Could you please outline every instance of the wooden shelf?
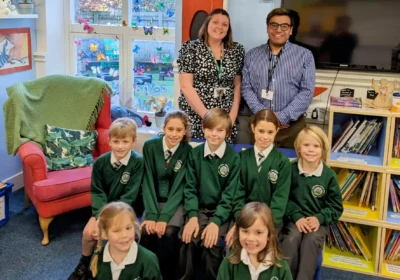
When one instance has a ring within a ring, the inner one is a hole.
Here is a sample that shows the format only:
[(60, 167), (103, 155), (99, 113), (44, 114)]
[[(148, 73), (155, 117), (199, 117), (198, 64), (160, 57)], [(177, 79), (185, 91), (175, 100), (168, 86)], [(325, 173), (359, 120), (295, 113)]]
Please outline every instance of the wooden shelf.
[(2, 17), (0, 17), (0, 19), (22, 19), (26, 18), (24, 19), (33, 18), (38, 18), (38, 15), (36, 14), (20, 14), (16, 15), (6, 15)]

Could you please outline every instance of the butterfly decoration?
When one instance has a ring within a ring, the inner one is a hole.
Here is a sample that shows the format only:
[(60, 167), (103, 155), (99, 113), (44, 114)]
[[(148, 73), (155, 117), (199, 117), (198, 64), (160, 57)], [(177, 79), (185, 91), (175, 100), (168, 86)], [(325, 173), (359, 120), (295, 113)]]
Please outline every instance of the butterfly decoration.
[(81, 46), (81, 41), (75, 40), (74, 42), (77, 46)]
[(138, 23), (136, 22), (132, 22), (132, 27), (134, 31), (137, 31), (138, 29)]
[(166, 14), (168, 17), (172, 17), (174, 15), (174, 11), (170, 9), (167, 9)]
[(109, 75), (113, 77), (117, 77), (119, 73), (118, 70), (114, 69), (115, 68), (110, 68), (109, 73)]
[(104, 60), (106, 60), (106, 57), (103, 53), (99, 52), (97, 54), (97, 61), (99, 61), (103, 59)]
[(134, 5), (139, 5), (141, 2), (141, 0), (135, 0), (133, 1)]
[(97, 52), (98, 48), (98, 44), (92, 43), (90, 43), (89, 48), (91, 52)]
[(161, 52), (162, 51), (162, 47), (156, 47), (157, 52)]
[(138, 53), (140, 49), (141, 48), (137, 45), (135, 45), (133, 50), (131, 51), (133, 52), (137, 54), (138, 54)]
[(142, 64), (139, 68), (134, 70), (138, 76), (139, 76), (145, 72), (144, 66)]
[(168, 54), (162, 54), (162, 60), (165, 62), (170, 62), (171, 60), (171, 56)]
[(167, 27), (163, 27), (163, 35), (169, 34), (169, 31)]
[(138, 16), (137, 19), (138, 24), (139, 23), (142, 22), (142, 18)]
[(163, 2), (158, 2), (157, 6), (159, 10), (164, 10), (165, 6), (165, 3)]
[(140, 12), (140, 8), (137, 6), (134, 7), (134, 12)]
[(157, 64), (158, 62), (158, 57), (150, 57), (150, 59), (153, 64)]
[(78, 57), (82, 57), (84, 55), (80, 52), (77, 53)]
[(147, 27), (144, 26), (143, 28), (144, 30), (144, 34), (147, 35), (153, 35), (153, 26)]
[(91, 66), (92, 73), (96, 75), (97, 74), (101, 74), (101, 71), (99, 66), (95, 67), (96, 66)]
[(174, 72), (173, 74), (173, 69), (171, 68), (167, 71), (166, 75), (169, 77), (173, 76)]
[(89, 21), (87, 19), (84, 23), (83, 31), (84, 30), (85, 32), (86, 30), (88, 34), (89, 32), (89, 34), (94, 32), (94, 28), (93, 27), (89, 25)]

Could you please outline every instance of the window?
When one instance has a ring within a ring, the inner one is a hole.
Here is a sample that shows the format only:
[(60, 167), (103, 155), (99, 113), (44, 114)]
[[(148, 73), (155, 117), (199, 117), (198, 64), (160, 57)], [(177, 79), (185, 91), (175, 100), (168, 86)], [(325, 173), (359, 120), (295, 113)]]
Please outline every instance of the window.
[(109, 84), (113, 91), (112, 104), (120, 105), (127, 108), (148, 113), (155, 110), (146, 102), (152, 97), (164, 96), (168, 99), (167, 110), (173, 108), (174, 92), (174, 81), (175, 77), (172, 64), (175, 59), (176, 48), (175, 50), (176, 5), (179, 0), (69, 0), (70, 10), (69, 38), (70, 54), (70, 71), (73, 75), (96, 77), (103, 79)]

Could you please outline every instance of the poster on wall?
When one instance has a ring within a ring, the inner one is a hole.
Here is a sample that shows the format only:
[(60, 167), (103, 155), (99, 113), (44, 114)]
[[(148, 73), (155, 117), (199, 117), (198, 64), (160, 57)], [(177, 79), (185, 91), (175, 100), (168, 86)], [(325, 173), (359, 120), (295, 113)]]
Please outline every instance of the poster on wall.
[(31, 40), (30, 32), (30, 28), (13, 28), (11, 29), (0, 29), (0, 74), (4, 74), (28, 70), (32, 69)]

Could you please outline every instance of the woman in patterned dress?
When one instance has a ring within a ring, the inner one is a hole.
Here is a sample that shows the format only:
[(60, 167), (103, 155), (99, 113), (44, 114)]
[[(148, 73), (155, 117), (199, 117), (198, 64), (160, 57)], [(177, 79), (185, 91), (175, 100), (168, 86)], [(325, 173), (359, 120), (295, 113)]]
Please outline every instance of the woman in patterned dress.
[[(188, 114), (191, 125), (191, 133), (193, 138), (204, 139), (201, 122), (203, 117), (208, 110), (217, 107), (225, 109), (229, 114), (233, 123), (235, 123), (239, 107), (240, 100), (241, 74), (244, 56), (244, 46), (232, 41), (232, 32), (230, 24), (229, 14), (224, 9), (215, 9), (209, 15), (201, 27), (199, 34), (200, 39), (184, 42), (179, 52), (178, 65), (180, 74), (179, 78), (181, 90), (181, 94), (179, 98), (179, 107)], [(226, 138), (229, 143), (233, 143), (237, 133), (236, 125), (234, 124), (231, 135)]]

